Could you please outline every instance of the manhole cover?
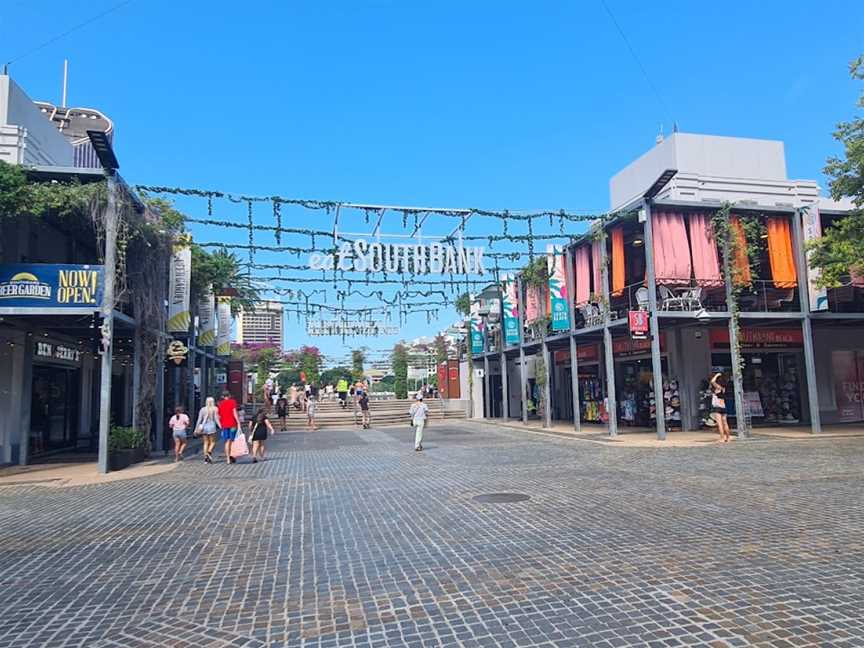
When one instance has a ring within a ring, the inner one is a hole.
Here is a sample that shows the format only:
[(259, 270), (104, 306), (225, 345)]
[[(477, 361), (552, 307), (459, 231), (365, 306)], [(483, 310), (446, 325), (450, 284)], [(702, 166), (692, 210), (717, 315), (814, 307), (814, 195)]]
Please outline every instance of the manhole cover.
[(498, 504), (499, 503), (511, 503), (525, 501), (530, 499), (529, 495), (517, 493), (491, 493), (474, 496), (472, 499), (477, 502)]

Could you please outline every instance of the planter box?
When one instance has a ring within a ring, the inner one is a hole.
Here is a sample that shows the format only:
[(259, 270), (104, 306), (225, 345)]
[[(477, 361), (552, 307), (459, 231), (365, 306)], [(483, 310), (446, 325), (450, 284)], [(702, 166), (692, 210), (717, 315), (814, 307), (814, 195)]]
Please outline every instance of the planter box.
[(141, 462), (149, 458), (149, 454), (145, 448), (136, 448), (132, 449), (120, 449), (109, 452), (109, 469), (112, 471), (120, 470), (133, 464)]

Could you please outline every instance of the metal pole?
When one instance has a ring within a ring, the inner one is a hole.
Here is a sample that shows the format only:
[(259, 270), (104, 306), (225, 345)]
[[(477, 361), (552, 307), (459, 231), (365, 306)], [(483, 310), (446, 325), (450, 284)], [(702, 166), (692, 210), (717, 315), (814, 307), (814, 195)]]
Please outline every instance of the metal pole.
[(722, 253), (723, 257), (723, 269), (727, 308), (730, 314), (728, 325), (730, 342), (730, 349), (733, 379), (733, 390), (736, 407), (736, 426), (739, 439), (750, 437), (744, 413), (743, 379), (737, 313), (731, 273), (731, 252), (728, 240), (724, 242)]
[(811, 433), (816, 434), (821, 432), (821, 418), (818, 395), (814, 347), (813, 342), (809, 294), (810, 281), (804, 246), (800, 209), (791, 216), (793, 223), (793, 246), (796, 251), (795, 259), (797, 268), (799, 299), (802, 315), (802, 327), (806, 380), (811, 423)]
[(581, 408), (579, 396), (578, 369), (578, 348), (575, 337), (576, 326), (575, 309), (575, 284), (572, 248), (568, 246), (565, 250), (565, 274), (567, 285), (567, 301), (570, 326), (569, 347), (570, 345), (571, 373), (572, 411), (574, 428), (577, 433), (581, 432)]
[(493, 416), (492, 396), (490, 390), (489, 360), (488, 353), (484, 353), (483, 357), (484, 361), (484, 418), (492, 418)]
[(509, 420), (509, 386), (507, 360), (505, 352), (506, 342), (506, 332), (504, 324), (504, 304), (503, 285), (501, 284), (500, 277), (496, 277), (500, 289), (502, 290), (502, 294), (500, 302), (501, 306), (499, 315), (500, 327), (500, 365), (501, 383), (502, 403), (501, 414), (504, 421)]
[(527, 380), (525, 363), (524, 344), (524, 299), (522, 282), (521, 278), (516, 278), (517, 296), (519, 304), (518, 312), (519, 314), (519, 351), (520, 373), (520, 395), (522, 420), (523, 424), (527, 424), (528, 417), (526, 401), (527, 393)]
[(656, 423), (657, 440), (666, 440), (667, 433), (666, 429), (662, 366), (660, 344), (659, 319), (657, 315), (657, 296), (653, 239), (653, 227), (651, 203), (647, 198), (644, 202), (645, 219), (644, 224), (644, 247), (646, 259), (646, 280), (648, 291), (649, 322), (651, 343), (651, 354), (654, 390)]
[(108, 450), (110, 423), (113, 344), (113, 321), (116, 263), (117, 209), (117, 195), (116, 178), (113, 171), (106, 171), (107, 181), (107, 202), (104, 227), (105, 232), (104, 281), (103, 302), (101, 307), (103, 336), (102, 341), (103, 351), (101, 360), (98, 463), (98, 471), (104, 474), (109, 472), (109, 463)]
[(601, 247), (601, 268), (602, 294), (605, 304), (603, 316), (604, 326), (603, 330), (604, 342), (604, 351), (606, 367), (608, 415), (608, 431), (611, 438), (618, 435), (617, 406), (613, 348), (611, 330), (609, 326), (610, 309), (609, 304), (608, 255), (606, 243), (605, 228), (602, 233), (603, 237)]

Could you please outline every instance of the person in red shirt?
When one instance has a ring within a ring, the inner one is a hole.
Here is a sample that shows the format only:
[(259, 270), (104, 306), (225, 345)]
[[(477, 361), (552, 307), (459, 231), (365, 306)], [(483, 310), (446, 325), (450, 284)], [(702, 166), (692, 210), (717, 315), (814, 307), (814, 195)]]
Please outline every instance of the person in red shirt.
[(221, 437), (225, 444), (225, 454), (227, 463), (233, 463), (236, 461), (231, 456), (231, 448), (239, 427), (239, 418), (237, 410), (237, 404), (231, 395), (227, 390), (223, 392), (222, 397), (218, 406), (218, 414), (221, 427)]

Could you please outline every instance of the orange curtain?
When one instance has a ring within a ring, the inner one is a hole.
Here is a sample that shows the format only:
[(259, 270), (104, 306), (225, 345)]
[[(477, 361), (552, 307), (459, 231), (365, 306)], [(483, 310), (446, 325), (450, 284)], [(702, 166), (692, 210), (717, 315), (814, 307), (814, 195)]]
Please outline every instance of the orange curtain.
[(773, 282), (776, 288), (795, 288), (797, 284), (797, 278), (793, 255), (789, 220), (784, 218), (767, 218), (767, 225), (769, 258)]
[(747, 245), (746, 238), (742, 224), (737, 216), (731, 216), (730, 221), (731, 229), (736, 241), (735, 252), (735, 257), (731, 260), (732, 266), (732, 276), (734, 281), (737, 286), (744, 286), (752, 284), (752, 277), (749, 258), (747, 251)]
[(625, 286), (625, 268), (624, 245), (624, 236), (622, 227), (616, 227), (611, 230), (612, 254), (612, 287), (611, 296), (622, 296)]

